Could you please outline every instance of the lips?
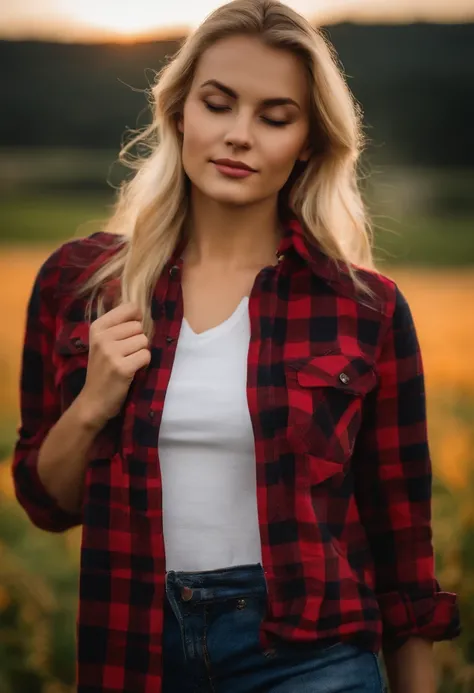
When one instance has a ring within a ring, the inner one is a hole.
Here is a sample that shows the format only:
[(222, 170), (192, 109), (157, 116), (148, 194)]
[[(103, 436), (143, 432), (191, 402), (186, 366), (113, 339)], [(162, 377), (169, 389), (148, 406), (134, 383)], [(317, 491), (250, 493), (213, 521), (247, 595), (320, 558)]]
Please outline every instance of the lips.
[(251, 172), (255, 172), (255, 170), (247, 164), (243, 162), (229, 159), (220, 159), (216, 160), (213, 160), (213, 163), (217, 165), (239, 170), (245, 170)]

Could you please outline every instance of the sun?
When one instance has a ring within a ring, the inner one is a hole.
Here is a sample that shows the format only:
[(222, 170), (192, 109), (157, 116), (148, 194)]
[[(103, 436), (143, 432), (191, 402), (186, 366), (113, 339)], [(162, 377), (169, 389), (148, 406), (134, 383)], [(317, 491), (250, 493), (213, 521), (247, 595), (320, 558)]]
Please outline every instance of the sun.
[(73, 16), (77, 22), (108, 34), (113, 33), (125, 37), (140, 36), (162, 26), (167, 15), (163, 10), (163, 5), (160, 10), (161, 1), (143, 1), (132, 0), (125, 2), (114, 0), (82, 0), (74, 3), (68, 8), (68, 14)]

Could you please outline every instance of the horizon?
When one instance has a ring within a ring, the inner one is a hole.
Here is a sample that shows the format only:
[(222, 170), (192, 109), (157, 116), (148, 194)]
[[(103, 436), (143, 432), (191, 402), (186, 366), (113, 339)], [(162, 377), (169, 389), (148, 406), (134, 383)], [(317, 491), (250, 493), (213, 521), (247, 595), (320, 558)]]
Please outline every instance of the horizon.
[[(134, 0), (133, 8), (117, 4), (116, 0), (82, 0), (79, 5), (76, 0), (42, 0), (42, 7), (39, 12), (37, 0), (17, 0), (14, 6), (0, 6), (0, 39), (21, 40), (41, 40), (65, 42), (97, 43), (104, 42), (130, 42), (172, 39), (185, 35), (202, 21), (209, 12), (223, 3), (215, 0), (181, 0), (170, 7), (158, 7), (149, 0)], [(387, 6), (384, 0), (292, 0), (286, 3), (318, 25), (346, 22), (365, 24), (458, 23), (470, 23), (474, 21), (474, 3), (470, 0), (399, 0), (395, 6)], [(182, 21), (183, 15), (187, 17), (187, 22)]]

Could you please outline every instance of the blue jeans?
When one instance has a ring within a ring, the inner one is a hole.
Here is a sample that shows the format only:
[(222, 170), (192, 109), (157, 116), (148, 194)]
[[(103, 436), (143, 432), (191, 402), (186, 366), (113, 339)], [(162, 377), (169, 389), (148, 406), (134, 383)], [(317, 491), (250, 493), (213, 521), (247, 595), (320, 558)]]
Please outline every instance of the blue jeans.
[(264, 614), (266, 602), (266, 585), (263, 570), (259, 564), (226, 569), (193, 573), (171, 571), (167, 573), (163, 643), (163, 693), (383, 693), (384, 689), (377, 655), (353, 645), (340, 643), (321, 649), (291, 643), (275, 650), (264, 651), (259, 641), (259, 626)]

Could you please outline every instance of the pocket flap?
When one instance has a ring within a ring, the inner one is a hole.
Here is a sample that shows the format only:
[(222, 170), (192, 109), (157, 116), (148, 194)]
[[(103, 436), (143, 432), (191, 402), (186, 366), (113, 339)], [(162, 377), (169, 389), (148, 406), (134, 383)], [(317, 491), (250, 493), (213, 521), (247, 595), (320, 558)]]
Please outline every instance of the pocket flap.
[(299, 385), (306, 388), (319, 387), (333, 387), (357, 394), (366, 394), (374, 388), (377, 382), (377, 377), (372, 364), (361, 354), (354, 355), (338, 352), (323, 355), (319, 355), (293, 365), (297, 370), (297, 377)]
[(89, 352), (89, 333), (90, 325), (86, 322), (72, 323), (68, 322), (63, 324), (58, 334), (55, 345), (55, 349), (57, 353), (67, 355), (73, 355)]

